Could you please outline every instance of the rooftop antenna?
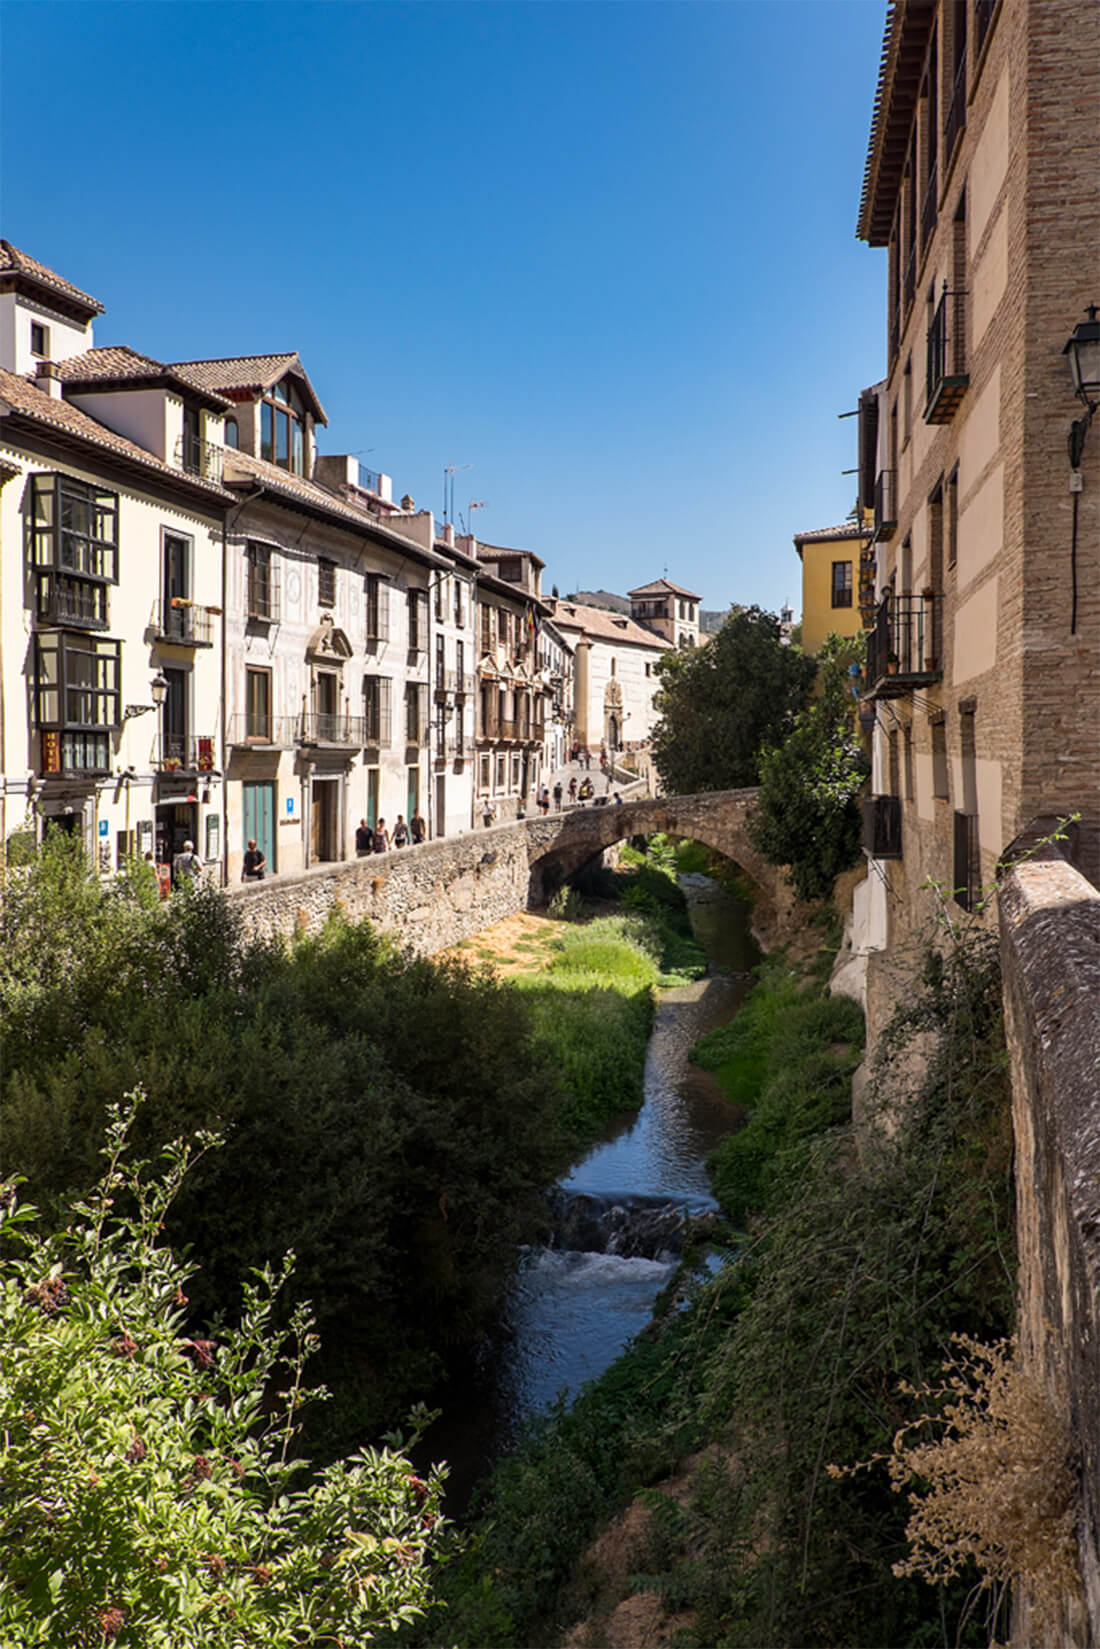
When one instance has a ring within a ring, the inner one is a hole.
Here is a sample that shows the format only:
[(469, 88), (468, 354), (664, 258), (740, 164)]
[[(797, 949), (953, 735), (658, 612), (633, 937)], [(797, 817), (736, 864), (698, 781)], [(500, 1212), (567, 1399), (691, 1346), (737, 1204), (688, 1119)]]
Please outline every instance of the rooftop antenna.
[(468, 503), (468, 512), (467, 519), (469, 523), (468, 527), (463, 522), (463, 532), (469, 532), (472, 536), (474, 529), (474, 520), (473, 513), (475, 510), (487, 507), (489, 501), (470, 499)]
[(460, 465), (450, 464), (444, 467), (444, 490), (443, 494), (444, 512), (444, 522), (453, 522), (454, 512), (454, 479), (456, 471), (472, 469), (472, 464), (464, 464)]

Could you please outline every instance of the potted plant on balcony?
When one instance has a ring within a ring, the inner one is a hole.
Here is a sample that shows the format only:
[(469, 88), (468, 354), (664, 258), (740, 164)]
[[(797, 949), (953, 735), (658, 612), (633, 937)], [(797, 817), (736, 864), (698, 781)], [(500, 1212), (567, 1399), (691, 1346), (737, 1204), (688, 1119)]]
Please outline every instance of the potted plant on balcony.
[(895, 675), (899, 672), (900, 662), (899, 655), (892, 651), (887, 654), (886, 663), (887, 674), (891, 675)]

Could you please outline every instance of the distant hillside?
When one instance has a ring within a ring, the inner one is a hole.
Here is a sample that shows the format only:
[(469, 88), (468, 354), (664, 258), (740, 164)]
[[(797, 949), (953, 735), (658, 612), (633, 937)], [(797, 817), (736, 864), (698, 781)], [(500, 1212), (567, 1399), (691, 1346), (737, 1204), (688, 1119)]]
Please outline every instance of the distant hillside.
[(729, 615), (731, 609), (711, 610), (700, 608), (700, 628), (704, 633), (713, 634), (718, 632)]
[(617, 612), (629, 616), (631, 609), (629, 600), (606, 590), (597, 591), (578, 591), (564, 598), (572, 602)]

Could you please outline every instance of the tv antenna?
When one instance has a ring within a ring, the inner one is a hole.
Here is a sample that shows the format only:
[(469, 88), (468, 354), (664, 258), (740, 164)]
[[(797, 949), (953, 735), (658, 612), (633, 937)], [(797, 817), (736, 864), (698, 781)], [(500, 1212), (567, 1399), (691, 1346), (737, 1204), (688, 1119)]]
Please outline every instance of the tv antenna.
[(444, 467), (443, 517), (445, 523), (449, 521), (453, 523), (454, 513), (454, 478), (457, 471), (470, 470), (474, 466), (470, 464), (455, 465), (451, 464)]

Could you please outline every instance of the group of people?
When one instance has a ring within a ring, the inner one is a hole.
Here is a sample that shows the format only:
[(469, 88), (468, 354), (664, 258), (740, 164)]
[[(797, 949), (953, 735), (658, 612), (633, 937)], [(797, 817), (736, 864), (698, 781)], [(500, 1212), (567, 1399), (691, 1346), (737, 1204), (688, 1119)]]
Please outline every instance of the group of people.
[(356, 856), (362, 857), (374, 853), (383, 853), (411, 844), (415, 845), (425, 842), (427, 833), (425, 822), (418, 809), (407, 823), (403, 815), (399, 814), (392, 833), (387, 829), (385, 819), (381, 817), (372, 828), (364, 817), (355, 833)]

